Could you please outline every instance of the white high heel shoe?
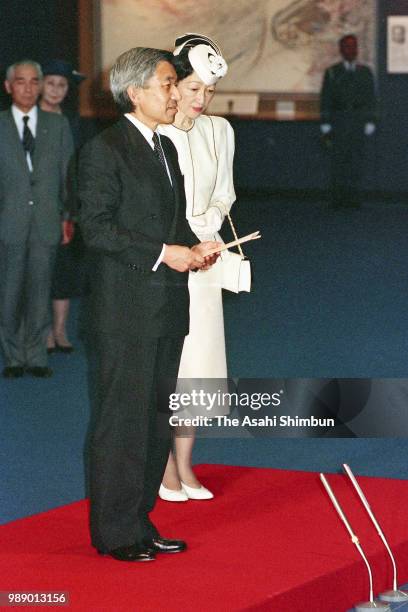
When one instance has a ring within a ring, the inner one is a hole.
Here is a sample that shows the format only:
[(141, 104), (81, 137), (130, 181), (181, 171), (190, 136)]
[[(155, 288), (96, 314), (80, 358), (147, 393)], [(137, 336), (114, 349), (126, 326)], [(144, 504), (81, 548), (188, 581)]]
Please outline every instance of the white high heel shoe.
[(203, 486), (202, 485), (198, 488), (194, 488), (187, 485), (181, 481), (181, 485), (183, 490), (189, 499), (198, 500), (204, 500), (211, 499), (214, 497), (213, 493)]
[(159, 489), (159, 496), (162, 500), (173, 502), (183, 502), (188, 501), (189, 497), (186, 491), (182, 488), (178, 491), (166, 488), (162, 483)]

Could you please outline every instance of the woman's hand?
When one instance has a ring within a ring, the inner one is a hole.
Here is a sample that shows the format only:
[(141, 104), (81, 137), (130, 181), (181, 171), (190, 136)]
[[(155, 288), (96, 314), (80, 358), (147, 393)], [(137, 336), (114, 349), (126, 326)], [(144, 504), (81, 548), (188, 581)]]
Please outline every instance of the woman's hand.
[(215, 241), (206, 241), (198, 244), (194, 246), (191, 250), (200, 254), (204, 261), (203, 265), (198, 268), (201, 270), (208, 270), (215, 263), (221, 253), (218, 252), (207, 255), (208, 251), (212, 250), (218, 247), (221, 247), (223, 243)]

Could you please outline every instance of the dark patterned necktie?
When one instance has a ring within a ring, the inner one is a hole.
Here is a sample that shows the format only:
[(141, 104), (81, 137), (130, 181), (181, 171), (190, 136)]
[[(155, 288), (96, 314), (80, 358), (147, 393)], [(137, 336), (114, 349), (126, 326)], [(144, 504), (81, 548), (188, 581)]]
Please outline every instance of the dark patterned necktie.
[(168, 176), (167, 171), (166, 163), (163, 150), (161, 146), (160, 140), (157, 133), (155, 131), (153, 134), (153, 141), (154, 147), (153, 151), (157, 158), (160, 162), (166, 172), (166, 176), (167, 174)]
[(29, 116), (24, 116), (23, 119), (24, 124), (22, 144), (25, 152), (30, 154), (31, 159), (34, 153), (35, 147), (35, 139), (29, 127), (28, 126), (28, 122), (30, 118)]

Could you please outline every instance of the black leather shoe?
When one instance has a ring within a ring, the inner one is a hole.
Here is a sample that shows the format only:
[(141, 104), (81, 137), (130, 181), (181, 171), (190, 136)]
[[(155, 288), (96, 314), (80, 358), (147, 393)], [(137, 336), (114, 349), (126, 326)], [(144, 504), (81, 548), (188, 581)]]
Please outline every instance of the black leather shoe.
[(155, 560), (155, 555), (153, 551), (144, 547), (136, 544), (130, 546), (117, 548), (110, 551), (104, 551), (98, 550), (98, 553), (102, 555), (106, 555), (110, 556), (116, 560), (128, 562), (142, 562), (151, 561)]
[(27, 367), (25, 372), (35, 377), (44, 378), (48, 378), (52, 376), (53, 372), (51, 368), (39, 366), (34, 366), (30, 367)]
[(143, 542), (149, 550), (153, 551), (155, 553), (177, 553), (186, 550), (187, 546), (185, 542), (181, 540), (176, 540), (166, 539), (159, 536), (144, 540)]
[(4, 368), (2, 373), (4, 378), (19, 378), (23, 376), (24, 374), (24, 368), (20, 366), (9, 366)]

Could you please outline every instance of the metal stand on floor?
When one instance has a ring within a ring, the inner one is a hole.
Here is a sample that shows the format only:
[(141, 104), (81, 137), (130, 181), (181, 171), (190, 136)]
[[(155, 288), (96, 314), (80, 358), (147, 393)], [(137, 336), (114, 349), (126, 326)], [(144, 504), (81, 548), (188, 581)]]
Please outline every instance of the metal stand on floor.
[(389, 605), (380, 601), (375, 601), (373, 595), (373, 581), (371, 568), (357, 537), (352, 528), (330, 486), (324, 474), (320, 472), (320, 478), (340, 518), (344, 524), (351, 537), (351, 541), (356, 547), (359, 553), (363, 559), (367, 568), (369, 579), (369, 601), (357, 604), (354, 608), (355, 612), (364, 612), (371, 609), (380, 610), (383, 612), (391, 612)]
[(390, 557), (393, 568), (393, 582), (392, 589), (380, 594), (380, 600), (391, 603), (408, 601), (408, 592), (398, 589), (397, 584), (397, 572), (395, 560), (389, 545), (381, 528), (370, 506), (366, 497), (356, 479), (351, 469), (347, 464), (343, 464), (343, 468), (353, 485), (363, 505), (375, 527), (379, 536), (383, 543)]

